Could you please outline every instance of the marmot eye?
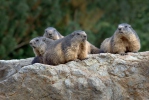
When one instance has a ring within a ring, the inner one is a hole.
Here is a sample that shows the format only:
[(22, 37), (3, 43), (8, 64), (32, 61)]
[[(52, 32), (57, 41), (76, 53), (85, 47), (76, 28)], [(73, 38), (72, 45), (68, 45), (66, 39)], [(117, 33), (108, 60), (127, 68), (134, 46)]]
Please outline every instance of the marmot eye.
[(36, 39), (36, 43), (37, 42), (40, 40)]
[(127, 26), (124, 27), (127, 28)]
[(80, 35), (78, 32), (77, 35)]

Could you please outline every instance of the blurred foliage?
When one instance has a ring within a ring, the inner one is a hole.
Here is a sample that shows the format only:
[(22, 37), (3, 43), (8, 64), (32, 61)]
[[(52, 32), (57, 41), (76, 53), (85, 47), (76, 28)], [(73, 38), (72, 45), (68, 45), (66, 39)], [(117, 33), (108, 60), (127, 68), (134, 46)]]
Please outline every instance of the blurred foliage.
[(132, 25), (134, 29), (138, 34), (140, 38), (142, 47), (140, 51), (149, 50), (148, 44), (149, 42), (148, 36), (149, 28), (149, 0), (137, 0), (133, 1), (127, 0), (110, 0), (112, 1), (106, 0), (87, 0), (89, 1), (83, 0), (0, 0), (0, 59), (12, 59), (25, 58), (34, 56), (32, 49), (28, 44), (31, 39), (37, 36), (42, 36), (44, 32), (44, 29), (50, 26), (55, 28), (63, 35), (69, 34), (75, 30), (79, 30), (80, 29), (85, 30), (88, 35), (88, 40), (92, 43), (98, 47), (100, 47), (101, 42), (106, 38), (112, 36), (118, 25), (119, 24), (124, 22)]

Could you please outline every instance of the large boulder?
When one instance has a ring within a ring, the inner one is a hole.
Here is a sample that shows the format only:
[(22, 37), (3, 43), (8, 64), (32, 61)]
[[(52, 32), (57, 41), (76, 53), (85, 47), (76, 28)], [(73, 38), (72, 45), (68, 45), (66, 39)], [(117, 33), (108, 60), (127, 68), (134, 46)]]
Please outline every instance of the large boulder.
[(149, 52), (141, 52), (139, 53), (130, 53), (127, 55), (122, 56), (118, 54), (103, 53), (94, 55), (89, 55), (89, 58), (85, 60), (72, 61), (65, 64), (62, 64), (55, 66), (40, 64), (38, 63), (31, 65), (32, 58), (25, 59), (19, 60), (7, 60), (9, 61), (1, 60), (0, 63), (0, 100), (149, 100)]

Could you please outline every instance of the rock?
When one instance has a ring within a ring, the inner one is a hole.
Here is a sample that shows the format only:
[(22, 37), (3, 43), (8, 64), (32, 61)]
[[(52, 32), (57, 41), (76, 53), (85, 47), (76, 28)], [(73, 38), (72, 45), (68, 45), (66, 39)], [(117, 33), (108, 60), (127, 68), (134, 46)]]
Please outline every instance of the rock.
[(17, 60), (0, 60), (0, 100), (149, 100), (149, 52), (140, 52), (138, 53), (129, 53), (128, 55), (122, 56), (118, 54), (102, 53), (101, 54), (89, 55), (89, 58), (85, 60), (72, 61), (65, 64), (61, 64), (56, 66), (40, 64), (38, 63), (31, 65), (32, 58)]
[(30, 65), (33, 59), (34, 58), (26, 58), (28, 59), (14, 60), (0, 60), (0, 80), (3, 80), (16, 73), (23, 67), (27, 65)]

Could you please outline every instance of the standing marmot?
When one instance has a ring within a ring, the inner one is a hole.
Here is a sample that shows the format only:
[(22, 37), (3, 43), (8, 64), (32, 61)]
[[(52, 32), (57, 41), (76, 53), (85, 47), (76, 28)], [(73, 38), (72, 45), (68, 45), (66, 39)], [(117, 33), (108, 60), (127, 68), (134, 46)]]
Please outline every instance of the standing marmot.
[(36, 57), (33, 59), (32, 64), (37, 63), (43, 63), (42, 55), (45, 53), (46, 49), (48, 49), (49, 46), (47, 46), (51, 44), (49, 43), (52, 43), (54, 40), (44, 37), (35, 37), (37, 38), (33, 38), (30, 42), (30, 45), (33, 49), (34, 53)]
[[(65, 37), (61, 35), (55, 28), (51, 27), (50, 27), (46, 29), (45, 28), (45, 32), (43, 36), (51, 39), (55, 40)], [(88, 48), (88, 53), (91, 54), (96, 54), (100, 53), (100, 50), (96, 47), (90, 43), (88, 42), (87, 41), (88, 46), (89, 50)]]
[(45, 37), (55, 40), (65, 37), (61, 35), (56, 29), (52, 27), (49, 27), (45, 29), (45, 33), (44, 33), (43, 37)]
[(76, 31), (75, 31), (72, 33), (63, 38), (56, 40), (50, 44), (50, 48), (48, 48), (48, 50), (44, 53), (43, 58), (43, 63), (45, 64), (54, 65), (66, 63), (66, 62), (78, 59), (82, 60), (86, 58), (87, 58), (87, 53), (88, 55), (87, 51), (88, 49), (87, 40), (87, 36), (85, 32), (80, 30)]
[(140, 40), (138, 36), (131, 26), (132, 25), (130, 25), (126, 23), (121, 23), (123, 24), (119, 24), (117, 29), (112, 37), (105, 39), (102, 43), (100, 48), (103, 52), (116, 53), (124, 55), (125, 53), (130, 52), (138, 52), (140, 48)]

